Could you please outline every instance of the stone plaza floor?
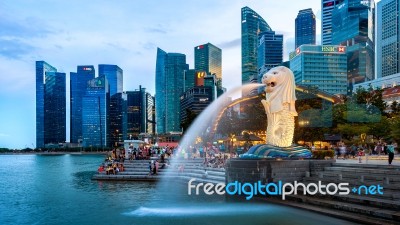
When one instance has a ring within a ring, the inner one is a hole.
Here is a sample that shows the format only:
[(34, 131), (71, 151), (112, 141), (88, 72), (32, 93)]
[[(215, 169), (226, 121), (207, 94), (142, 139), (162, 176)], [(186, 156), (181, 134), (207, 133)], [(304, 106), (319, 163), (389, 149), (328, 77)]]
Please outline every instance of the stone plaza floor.
[[(362, 161), (360, 164), (382, 165), (388, 165), (388, 155), (384, 155), (378, 156), (374, 155), (372, 156), (368, 155), (370, 156), (362, 156)], [(355, 163), (359, 164), (359, 160), (358, 157), (354, 157), (356, 158), (350, 158), (343, 160), (342, 158), (336, 159), (336, 162), (339, 163)], [(394, 159), (392, 162), (392, 165), (400, 166), (400, 154), (395, 154)]]

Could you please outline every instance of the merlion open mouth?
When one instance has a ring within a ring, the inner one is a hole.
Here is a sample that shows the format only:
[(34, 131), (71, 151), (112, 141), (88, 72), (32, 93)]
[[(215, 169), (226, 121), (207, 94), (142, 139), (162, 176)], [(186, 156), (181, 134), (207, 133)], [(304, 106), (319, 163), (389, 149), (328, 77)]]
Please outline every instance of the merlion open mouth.
[(266, 83), (266, 86), (270, 87), (274, 87), (276, 85), (275, 82), (268, 82), (270, 83)]

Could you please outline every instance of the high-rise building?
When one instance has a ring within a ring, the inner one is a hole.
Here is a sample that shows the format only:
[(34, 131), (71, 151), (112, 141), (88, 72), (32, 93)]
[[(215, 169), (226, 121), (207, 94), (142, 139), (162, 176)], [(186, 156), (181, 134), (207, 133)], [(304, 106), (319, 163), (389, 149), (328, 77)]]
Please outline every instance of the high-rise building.
[(218, 85), (216, 76), (213, 74), (208, 74), (204, 71), (196, 71), (195, 82), (195, 86), (189, 89), (182, 94), (180, 98), (181, 112), (181, 124), (184, 124), (188, 118), (188, 112), (192, 113), (192, 115), (198, 115), (210, 104), (217, 98), (217, 89)]
[(144, 133), (151, 134), (155, 133), (154, 106), (154, 99), (152, 95), (145, 91), (147, 90), (139, 85), (139, 89), (134, 91), (130, 91), (124, 92), (127, 96), (127, 137), (136, 139), (139, 135)]
[(109, 117), (109, 121), (108, 138), (109, 139), (108, 144), (110, 147), (115, 146), (119, 146), (120, 143), (127, 139), (127, 93), (117, 93), (110, 97)]
[(89, 81), (87, 86), (86, 93), (82, 99), (82, 127), (83, 147), (103, 147), (107, 146), (108, 142), (107, 138), (108, 134), (109, 124), (109, 100), (110, 102), (109, 85), (107, 80), (104, 76), (100, 76)]
[(192, 113), (190, 114), (198, 116), (213, 100), (212, 91), (212, 87), (206, 86), (195, 86), (182, 94), (180, 98), (181, 109), (180, 114), (181, 112), (181, 123), (185, 123), (188, 118), (188, 113)]
[(186, 90), (193, 88), (195, 86), (195, 82), (196, 70), (194, 69), (189, 69), (184, 72), (184, 91), (188, 91)]
[(56, 68), (43, 61), (36, 61), (36, 147), (40, 148), (44, 147), (48, 144), (58, 144), (66, 141), (66, 77), (65, 73), (59, 73)]
[(261, 79), (263, 74), (272, 68), (277, 66), (281, 64), (283, 60), (283, 35), (277, 34), (273, 31), (267, 31), (259, 34), (258, 57), (257, 63), (258, 65), (258, 83), (261, 83)]
[(344, 1), (345, 0), (322, 0), (322, 7), (321, 5), (322, 13), (322, 23), (321, 25), (322, 45), (331, 45), (332, 43), (332, 10), (336, 7), (334, 6), (338, 5)]
[(307, 8), (309, 9), (300, 10), (295, 20), (295, 48), (299, 47), (300, 45), (307, 44), (316, 44), (316, 23), (315, 16), (311, 8)]
[(258, 35), (266, 31), (271, 31), (270, 27), (264, 19), (249, 7), (243, 7), (241, 10), (241, 41), (242, 75), (242, 84), (253, 83), (257, 83), (258, 78), (257, 55), (258, 39)]
[(217, 80), (220, 82), (222, 81), (222, 50), (219, 48), (210, 43), (205, 44), (201, 45), (195, 47), (194, 50), (195, 58), (194, 60), (195, 70), (202, 71), (204, 71), (208, 74), (215, 74)]
[(155, 98), (156, 112), (156, 119), (157, 133), (162, 134), (172, 132), (181, 132), (180, 123), (180, 101), (179, 99), (183, 92), (184, 88), (184, 71), (189, 70), (189, 66), (186, 63), (186, 57), (184, 54), (176, 53), (167, 53), (158, 47), (157, 51), (156, 74), (156, 94)]
[(400, 0), (382, 0), (377, 3), (377, 37), (376, 41), (377, 47), (377, 53), (376, 57), (377, 63), (377, 72), (376, 76), (377, 78), (389, 76), (400, 72), (400, 28)]
[(374, 79), (374, 23), (375, 5), (373, 0), (365, 0), (361, 1), (357, 0), (344, 0), (341, 4), (337, 5), (332, 12), (332, 44), (337, 45), (346, 46), (348, 65), (348, 81), (349, 91), (354, 84), (355, 84)]
[(112, 96), (116, 93), (122, 93), (123, 91), (123, 70), (116, 65), (111, 65), (101, 64), (98, 66), (99, 70), (99, 76), (105, 76), (110, 86), (110, 96)]
[(80, 143), (83, 141), (82, 138), (82, 99), (86, 92), (88, 81), (95, 78), (95, 70), (93, 66), (89, 65), (83, 66), (77, 66), (77, 72), (71, 72), (70, 75), (70, 143)]
[(317, 45), (302, 45), (293, 52), (290, 53), (290, 68), (293, 72), (295, 77), (295, 83), (300, 85), (316, 87), (320, 90), (333, 94), (347, 94), (347, 62), (346, 47), (342, 46), (335, 46), (329, 45), (325, 46)]

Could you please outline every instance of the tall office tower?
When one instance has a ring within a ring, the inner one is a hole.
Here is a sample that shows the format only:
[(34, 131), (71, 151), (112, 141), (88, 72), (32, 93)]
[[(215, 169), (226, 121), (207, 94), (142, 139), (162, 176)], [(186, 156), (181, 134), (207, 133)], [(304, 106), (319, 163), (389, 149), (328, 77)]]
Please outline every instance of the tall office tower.
[(267, 31), (259, 34), (258, 57), (257, 63), (258, 65), (258, 83), (261, 83), (261, 79), (263, 74), (272, 68), (280, 65), (283, 61), (283, 35), (277, 34), (273, 31)]
[(56, 68), (43, 61), (36, 61), (36, 147), (40, 148), (44, 147), (48, 144), (56, 144), (65, 142), (66, 138), (66, 77), (65, 73), (59, 73)]
[(184, 54), (176, 53), (167, 53), (158, 47), (157, 51), (156, 74), (156, 94), (155, 98), (156, 112), (156, 119), (157, 133), (162, 134), (170, 132), (181, 132), (180, 123), (180, 101), (179, 99), (184, 89), (184, 71), (189, 70), (189, 66), (186, 62), (186, 57)]
[(335, 6), (340, 4), (345, 0), (322, 0), (322, 7), (321, 5), (322, 13), (322, 20), (321, 29), (322, 41), (322, 45), (331, 45), (332, 43), (332, 11), (335, 7)]
[(315, 45), (316, 43), (316, 21), (315, 16), (311, 8), (307, 8), (309, 9), (300, 10), (295, 20), (295, 48), (299, 47), (300, 45), (307, 44), (311, 44)]
[(241, 10), (241, 44), (242, 66), (242, 84), (253, 83), (257, 83), (258, 77), (257, 59), (258, 35), (266, 31), (272, 31), (270, 27), (265, 20), (254, 11), (248, 7), (243, 7)]
[(365, 0), (361, 1), (357, 0), (345, 0), (345, 1), (335, 7), (335, 8), (332, 12), (332, 44), (344, 46), (347, 46), (346, 51), (347, 51), (348, 67), (348, 91), (352, 90), (353, 83), (355, 84), (374, 79), (374, 19), (375, 7), (373, 0)]
[(122, 93), (123, 91), (123, 70), (116, 65), (111, 65), (101, 64), (98, 66), (99, 70), (99, 76), (100, 76), (104, 75), (108, 81), (108, 82), (110, 86), (110, 96), (112, 96), (116, 93)]
[(127, 139), (127, 93), (117, 93), (110, 97), (109, 117), (109, 121), (108, 138), (109, 140), (107, 145), (111, 147), (115, 146), (119, 146), (120, 143)]
[(88, 82), (86, 93), (83, 97), (82, 102), (82, 127), (83, 147), (103, 147), (107, 146), (107, 140), (109, 125), (109, 100), (110, 102), (109, 85), (107, 80), (104, 76), (100, 76), (93, 79)]
[(202, 71), (204, 71), (208, 74), (215, 74), (217, 80), (220, 87), (222, 86), (222, 50), (219, 48), (210, 43), (206, 43), (208, 44), (199, 45), (194, 48), (195, 60), (194, 62), (195, 66), (195, 70)]
[(320, 90), (333, 94), (347, 94), (347, 62), (346, 47), (342, 46), (335, 46), (329, 45), (325, 46), (317, 45), (302, 45), (293, 52), (290, 53), (290, 69), (294, 72), (296, 86), (297, 85), (316, 87)]
[(195, 82), (194, 86), (183, 93), (180, 98), (181, 112), (181, 124), (186, 123), (188, 115), (188, 110), (195, 115), (199, 115), (211, 102), (217, 98), (217, 85), (218, 87), (216, 76), (213, 74), (208, 74), (204, 71), (196, 71)]
[(141, 134), (145, 133), (150, 134), (154, 134), (155, 130), (154, 124), (155, 122), (153, 117), (154, 105), (154, 100), (152, 96), (146, 90), (146, 89), (139, 86), (139, 90), (123, 92), (127, 95), (127, 137), (129, 138), (131, 137), (135, 139)]
[(90, 65), (84, 66), (77, 66), (77, 72), (71, 72), (70, 75), (70, 143), (80, 143), (83, 141), (82, 138), (82, 99), (86, 92), (87, 85), (88, 81), (95, 78), (95, 71), (94, 67)]
[(188, 91), (187, 90), (194, 87), (195, 86), (195, 82), (196, 70), (194, 69), (189, 69), (184, 72), (184, 91)]
[(399, 15), (400, 11), (400, 0), (382, 0), (377, 3), (377, 42), (376, 40), (377, 48), (377, 58), (376, 56), (377, 64), (377, 71), (376, 78), (385, 77), (393, 74), (400, 73), (400, 49), (400, 19)]

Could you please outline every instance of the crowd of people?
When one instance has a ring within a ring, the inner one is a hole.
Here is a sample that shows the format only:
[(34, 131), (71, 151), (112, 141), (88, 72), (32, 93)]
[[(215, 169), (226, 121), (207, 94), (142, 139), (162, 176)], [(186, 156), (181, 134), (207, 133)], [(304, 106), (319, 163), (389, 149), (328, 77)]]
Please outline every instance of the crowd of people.
[(342, 142), (335, 146), (331, 146), (331, 147), (336, 153), (336, 158), (338, 159), (340, 158), (344, 160), (351, 158), (355, 158), (358, 157), (360, 164), (362, 161), (362, 156), (369, 155), (374, 155), (378, 156), (383, 155), (388, 155), (388, 164), (391, 165), (394, 158), (395, 150), (397, 147), (397, 143), (389, 142), (387, 143), (381, 140), (369, 146), (367, 145), (357, 145), (353, 144), (349, 146), (347, 146)]
[[(179, 146), (175, 147), (176, 148), (165, 146), (167, 147), (140, 147), (126, 150), (122, 148), (116, 148), (109, 152), (104, 162), (99, 166), (98, 170), (99, 174), (104, 172), (108, 175), (114, 175), (125, 170), (124, 165), (124, 160), (151, 160), (149, 163), (149, 175), (156, 175), (160, 169), (170, 166), (169, 161), (171, 158), (184, 159), (202, 158), (204, 167), (219, 168), (223, 168), (228, 158), (237, 157), (237, 154), (231, 154), (222, 152), (217, 146), (190, 147), (186, 149)], [(184, 165), (177, 165), (177, 170), (183, 172), (184, 168)]]

